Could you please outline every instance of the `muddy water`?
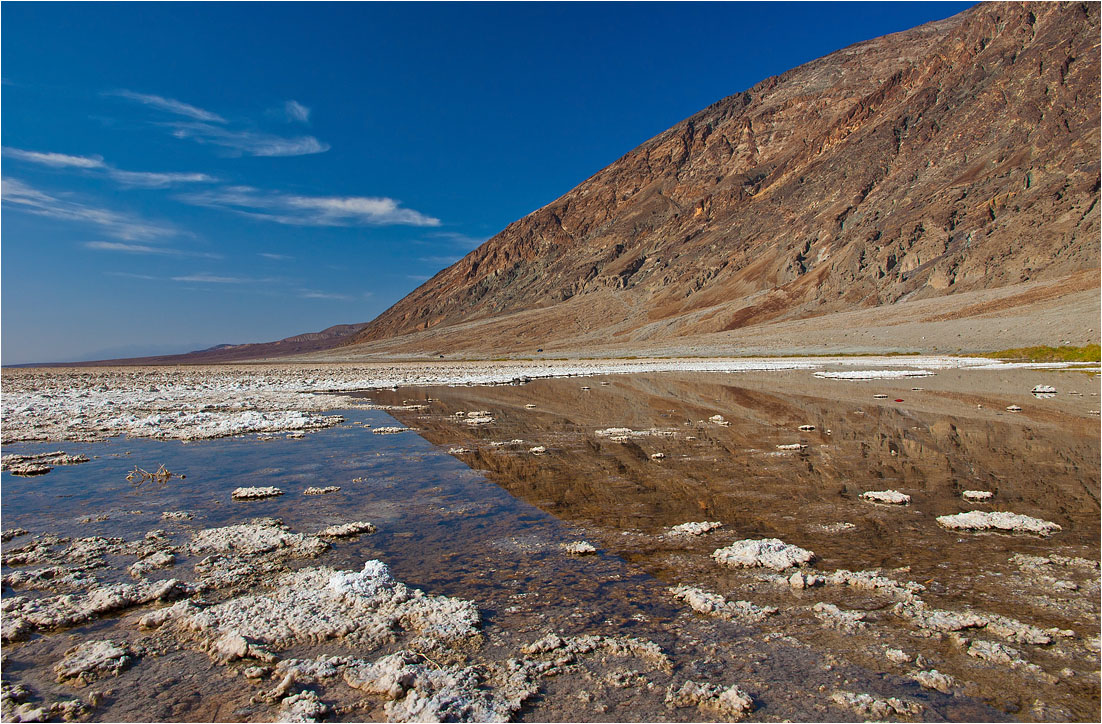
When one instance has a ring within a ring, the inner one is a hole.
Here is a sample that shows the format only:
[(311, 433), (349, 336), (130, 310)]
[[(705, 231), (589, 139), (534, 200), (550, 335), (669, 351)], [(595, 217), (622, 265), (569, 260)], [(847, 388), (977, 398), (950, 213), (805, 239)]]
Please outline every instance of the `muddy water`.
[[(921, 703), (925, 720), (1088, 719), (1097, 709), (1098, 571), (1061, 568), (1056, 577), (1079, 587), (1056, 594), (1008, 561), (1014, 553), (1098, 558), (1098, 423), (1084, 407), (1097, 404), (1097, 381), (1082, 374), (1074, 379), (1085, 395), (1038, 401), (1019, 391), (1026, 380), (969, 377), (965, 385), (950, 374), (896, 383), (844, 383), (776, 372), (768, 375), (673, 375), (547, 380), (516, 387), (406, 389), (365, 394), (376, 404), (425, 404), (422, 409), (346, 410), (343, 426), (294, 438), (261, 441), (255, 436), (190, 443), (118, 439), (96, 444), (6, 445), (4, 454), (61, 449), (93, 460), (28, 479), (3, 473), (2, 528), (31, 531), (4, 544), (5, 555), (45, 532), (72, 538), (103, 536), (137, 540), (159, 528), (177, 545), (177, 565), (149, 577), (192, 579), (195, 561), (181, 550), (194, 531), (274, 515), (296, 532), (311, 533), (334, 523), (368, 519), (379, 532), (335, 544), (319, 557), (286, 564), (357, 569), (369, 558), (383, 559), (398, 579), (434, 594), (472, 599), (483, 617), (481, 643), (449, 655), (464, 665), (495, 666), (545, 634), (631, 636), (657, 643), (673, 662), (668, 672), (620, 660), (587, 661), (541, 681), (539, 693), (517, 713), (518, 720), (714, 720), (714, 713), (664, 705), (665, 688), (689, 680), (741, 686), (755, 696), (753, 719), (847, 720), (860, 715), (830, 700), (832, 692), (851, 691)], [(276, 710), (254, 695), (274, 682), (246, 682), (239, 667), (218, 665), (189, 643), (140, 631), (135, 623), (148, 606), (4, 645), (4, 679), (31, 688), (35, 704), (98, 695), (82, 718), (98, 720), (271, 720)], [(712, 550), (742, 537), (779, 537), (818, 553), (817, 570), (877, 568), (898, 580), (924, 583), (923, 599), (938, 608), (1001, 613), (1035, 625), (1076, 631), (1050, 646), (1014, 646), (1048, 675), (966, 657), (949, 638), (916, 631), (888, 613), (893, 600), (834, 587), (795, 591), (753, 572), (722, 569), (709, 558)], [(948, 533), (932, 517), (969, 509), (958, 497), (962, 489), (992, 490), (995, 502), (975, 507), (1034, 515), (1064, 526), (1053, 538)], [(105, 638), (128, 641), (141, 653), (135, 666), (84, 688), (55, 681), (52, 668), (76, 642)], [(673, 584), (686, 584), (781, 611), (759, 625), (700, 616), (667, 593)], [(340, 720), (382, 719), (382, 701), (333, 684), (312, 684)], [(819, 600), (868, 613), (868, 624), (852, 633), (825, 626), (809, 610)], [(355, 650), (338, 640), (275, 652), (283, 658), (334, 654), (376, 658), (390, 650)], [(859, 493), (888, 487), (911, 494), (912, 505), (897, 510), (859, 501)], [(908, 674), (933, 667), (957, 679), (950, 695), (919, 687)], [(134, 580), (124, 572), (135, 556), (114, 556), (93, 572), (101, 583)], [(707, 519), (725, 526), (698, 538), (670, 538), (668, 526)], [(231, 502), (233, 487), (275, 485), (286, 493), (277, 499)], [(163, 484), (126, 481), (128, 470), (163, 465), (176, 476)], [(610, 426), (664, 432), (618, 443), (595, 433)], [(565, 556), (561, 544), (580, 538), (596, 544), (598, 556)], [(396, 425), (395, 418), (419, 431), (377, 436), (364, 426)], [(489, 410), (494, 422), (473, 427), (454, 415)], [(900, 665), (884, 658), (890, 647), (927, 659)], [(211, 591), (195, 602), (202, 606), (241, 592)], [(303, 496), (306, 486), (341, 486), (329, 495)], [(5, 588), (2, 595), (46, 596), (56, 592)], [(163, 511), (187, 511), (191, 519), (163, 520)], [(888, 401), (872, 399), (873, 386), (893, 393)], [(795, 453), (775, 448), (795, 441), (808, 447)], [(1002, 409), (1013, 401), (1025, 408), (1013, 417)], [(36, 568), (4, 565), (3, 573)], [(730, 425), (707, 422), (721, 413)], [(446, 454), (460, 444), (472, 452)]]
[[(1097, 650), (1099, 623), (1097, 567), (1040, 578), (1011, 559), (1016, 554), (1099, 559), (1099, 444), (1098, 377), (1085, 373), (970, 372), (916, 379), (866, 382), (818, 380), (802, 372), (735, 375), (666, 375), (547, 380), (516, 387), (424, 389), (373, 394), (377, 403), (430, 405), (427, 409), (393, 412), (436, 444), (469, 448), (457, 456), (519, 498), (578, 526), (608, 550), (670, 585), (689, 585), (787, 609), (824, 601), (873, 614), (876, 624), (846, 637), (805, 621), (785, 621), (779, 629), (851, 663), (891, 670), (882, 659), (886, 645), (921, 654), (959, 681), (962, 689), (1020, 718), (1089, 718), (1098, 709)], [(908, 623), (885, 613), (894, 601), (856, 591), (786, 590), (749, 572), (724, 570), (711, 560), (710, 552), (736, 539), (774, 537), (816, 552), (820, 571), (877, 569), (898, 580), (924, 584), (923, 600), (934, 608), (1001, 614), (1038, 627), (1076, 631), (1050, 647), (1025, 647), (1024, 658), (1062, 678), (1046, 684), (1014, 667), (983, 666), (940, 636), (921, 641)], [(1050, 539), (1027, 535), (960, 533), (941, 528), (934, 518), (971, 510), (1010, 511), (1057, 523), (1063, 528)], [(724, 522), (724, 527), (690, 542), (665, 535), (671, 525), (703, 520)], [(888, 488), (911, 495), (909, 506), (878, 505), (860, 500), (860, 493)], [(1053, 384), (1065, 394), (1042, 400), (1028, 393), (1038, 383)], [(456, 414), (474, 410), (491, 414), (492, 424), (470, 425)], [(651, 433), (617, 441), (599, 431), (615, 427)], [(971, 503), (960, 496), (964, 490), (991, 491), (991, 502)], [(795, 452), (777, 448), (798, 443), (806, 447)], [(709, 420), (719, 413), (726, 425)]]

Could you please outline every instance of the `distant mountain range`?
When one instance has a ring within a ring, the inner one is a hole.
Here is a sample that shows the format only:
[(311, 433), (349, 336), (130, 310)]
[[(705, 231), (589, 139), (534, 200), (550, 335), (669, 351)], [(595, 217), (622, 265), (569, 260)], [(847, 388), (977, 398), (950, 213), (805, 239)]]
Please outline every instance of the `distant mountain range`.
[(491, 354), (554, 345), (579, 347), (672, 340), (974, 292), (1040, 281), (1057, 291), (1081, 292), (1099, 287), (1100, 105), (1099, 4), (983, 3), (951, 18), (852, 46), (764, 81), (703, 110), (638, 147), (560, 198), (515, 222), (365, 325), (343, 325), (269, 344), (207, 350), (188, 357), (195, 361), (292, 354), (336, 347), (346, 356), (381, 348)]

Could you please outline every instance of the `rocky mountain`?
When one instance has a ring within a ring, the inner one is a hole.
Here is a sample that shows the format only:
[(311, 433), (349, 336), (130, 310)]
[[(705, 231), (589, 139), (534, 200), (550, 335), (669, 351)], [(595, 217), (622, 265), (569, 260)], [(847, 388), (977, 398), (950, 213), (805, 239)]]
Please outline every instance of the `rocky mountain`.
[(719, 101), (635, 149), (555, 201), (515, 222), (452, 266), (442, 271), (359, 331), (336, 341), (370, 351), (385, 340), (408, 339), (413, 350), (429, 339), (441, 350), (515, 349), (555, 344), (594, 344), (683, 338), (835, 313), (1041, 282), (1056, 295), (1099, 287), (1100, 104), (1099, 9), (1098, 3), (983, 3), (949, 19), (851, 46)]

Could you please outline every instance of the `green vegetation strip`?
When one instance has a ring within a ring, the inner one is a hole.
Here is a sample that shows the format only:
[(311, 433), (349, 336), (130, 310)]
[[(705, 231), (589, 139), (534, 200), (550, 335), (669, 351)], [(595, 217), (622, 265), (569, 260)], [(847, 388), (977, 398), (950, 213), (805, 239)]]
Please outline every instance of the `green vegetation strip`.
[(1100, 345), (1094, 344), (1080, 347), (1072, 346), (1062, 346), (1058, 347), (1042, 346), (1009, 349), (978, 355), (984, 357), (1011, 360), (1025, 360), (1039, 362), (1097, 362), (1102, 361), (1102, 353), (1100, 353)]

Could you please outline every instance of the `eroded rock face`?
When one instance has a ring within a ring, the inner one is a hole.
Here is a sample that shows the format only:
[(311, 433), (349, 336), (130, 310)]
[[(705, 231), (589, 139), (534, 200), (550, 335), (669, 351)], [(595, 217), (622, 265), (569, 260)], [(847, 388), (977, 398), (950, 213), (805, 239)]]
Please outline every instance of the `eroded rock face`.
[[(1098, 284), (1097, 160), (1099, 153), (1098, 10), (1095, 6), (980, 4), (950, 19), (855, 45), (784, 73), (715, 103), (635, 149), (555, 201), (514, 223), (386, 311), (348, 342), (371, 342), (428, 329), (442, 349), (480, 349), (491, 336), (505, 349), (533, 349), (583, 330), (588, 340), (615, 333), (625, 338), (719, 332), (777, 320), (895, 302), (905, 297), (926, 298), (1084, 272)], [(462, 326), (469, 319), (479, 319), (477, 335)], [(1040, 239), (1037, 228), (1057, 229)]]
[(713, 553), (713, 557), (718, 563), (731, 567), (742, 567), (746, 568), (761, 567), (779, 571), (792, 567), (806, 565), (814, 560), (814, 553), (774, 538), (756, 540), (748, 539), (736, 542), (726, 548), (718, 549)]

